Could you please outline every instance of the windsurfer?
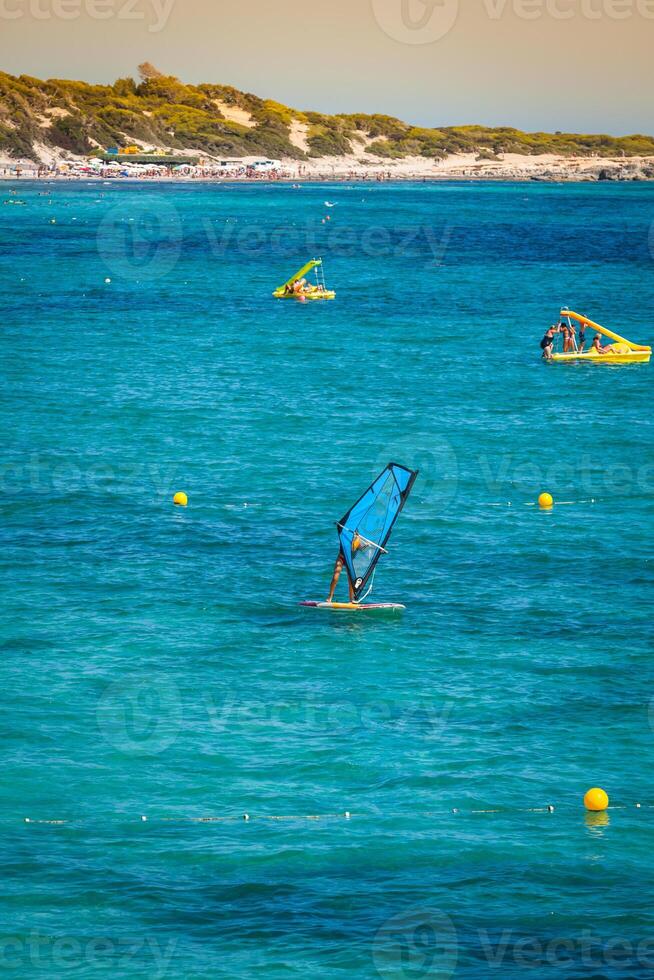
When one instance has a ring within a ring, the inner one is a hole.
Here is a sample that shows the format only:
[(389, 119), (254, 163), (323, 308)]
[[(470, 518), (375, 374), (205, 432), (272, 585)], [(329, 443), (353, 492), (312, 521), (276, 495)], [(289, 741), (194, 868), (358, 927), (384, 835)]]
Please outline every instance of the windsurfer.
[[(335, 593), (340, 577), (341, 573), (345, 565), (345, 559), (342, 550), (340, 550), (336, 560), (328, 598), (326, 603), (333, 603)], [(362, 542), (358, 535), (355, 535), (352, 542), (352, 551), (355, 552), (360, 549)], [(349, 598), (351, 603), (355, 603), (354, 588), (348, 574)]]

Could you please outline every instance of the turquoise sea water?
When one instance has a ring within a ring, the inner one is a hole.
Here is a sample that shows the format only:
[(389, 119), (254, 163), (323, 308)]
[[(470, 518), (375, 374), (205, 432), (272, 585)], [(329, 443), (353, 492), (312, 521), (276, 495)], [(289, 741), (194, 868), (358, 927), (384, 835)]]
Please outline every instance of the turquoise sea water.
[[(652, 565), (654, 469), (651, 365), (604, 368), (542, 365), (537, 342), (565, 303), (643, 343), (654, 339), (654, 187), (646, 185), (452, 185), (242, 186), (14, 185), (25, 206), (0, 206), (1, 365), (2, 776), (0, 780), (1, 962), (7, 976), (255, 977), (641, 977), (654, 970), (653, 764)], [(337, 546), (333, 524), (391, 458), (422, 471), (376, 579), (375, 599), (406, 602), (405, 616), (392, 620), (330, 616), (298, 610), (297, 601), (325, 597)], [(273, 302), (270, 291), (313, 254), (323, 254), (336, 303)], [(589, 785), (604, 786), (619, 809), (589, 818), (580, 802)], [(529, 506), (545, 488), (566, 504), (547, 514)], [(177, 489), (189, 493), (188, 509), (171, 506)], [(524, 811), (552, 803), (555, 813)]]

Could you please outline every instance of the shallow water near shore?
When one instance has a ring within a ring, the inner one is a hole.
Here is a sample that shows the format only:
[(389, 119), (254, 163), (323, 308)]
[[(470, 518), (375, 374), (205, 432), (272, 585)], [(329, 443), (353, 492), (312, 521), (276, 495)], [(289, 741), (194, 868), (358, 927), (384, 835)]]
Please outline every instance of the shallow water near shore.
[[(7, 975), (155, 977), (459, 977), (575, 975), (628, 978), (654, 970), (652, 730), (652, 538), (654, 477), (651, 364), (616, 367), (545, 365), (539, 359), (539, 338), (565, 304), (642, 344), (654, 339), (654, 187), (647, 185), (450, 184), (258, 186), (48, 185), (16, 182), (20, 207), (0, 206), (2, 486), (1, 513), (3, 777), (0, 781), (0, 852), (4, 882), (0, 952)], [(325, 598), (337, 546), (334, 523), (390, 459), (421, 470), (376, 578), (374, 600), (404, 602), (408, 611), (391, 621), (299, 610), (298, 601)], [(335, 303), (274, 302), (271, 291), (312, 255), (322, 255)], [(602, 785), (623, 808), (588, 817), (581, 799), (588, 786)], [(548, 514), (532, 505), (543, 489), (561, 503)], [(186, 510), (171, 506), (177, 489), (190, 495)]]

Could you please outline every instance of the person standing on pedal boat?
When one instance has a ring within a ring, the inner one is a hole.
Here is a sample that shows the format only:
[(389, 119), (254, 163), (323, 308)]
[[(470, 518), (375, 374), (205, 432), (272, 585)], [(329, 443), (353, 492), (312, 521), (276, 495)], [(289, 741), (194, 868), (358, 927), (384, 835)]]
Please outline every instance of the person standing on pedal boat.
[(576, 329), (573, 323), (571, 321), (567, 326), (563, 324), (564, 340), (564, 353), (576, 352)]
[(552, 325), (548, 330), (540, 342), (540, 346), (543, 352), (543, 358), (548, 360), (552, 358), (554, 339), (556, 333), (560, 332), (560, 325), (556, 326)]

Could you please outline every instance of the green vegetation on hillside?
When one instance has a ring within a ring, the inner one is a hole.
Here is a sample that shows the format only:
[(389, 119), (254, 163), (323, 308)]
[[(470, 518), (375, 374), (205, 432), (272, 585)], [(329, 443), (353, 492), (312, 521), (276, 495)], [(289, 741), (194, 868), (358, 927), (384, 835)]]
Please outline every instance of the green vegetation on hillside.
[[(146, 145), (169, 151), (190, 150), (213, 157), (253, 156), (306, 158), (306, 154), (291, 138), (293, 124), (301, 126), (311, 157), (346, 155), (363, 142), (369, 142), (366, 152), (391, 159), (415, 156), (438, 159), (457, 152), (476, 153), (487, 159), (504, 153), (618, 156), (654, 155), (654, 137), (636, 135), (622, 138), (568, 134), (524, 133), (516, 129), (475, 126), (429, 128), (416, 127), (384, 115), (344, 114), (333, 116), (308, 111), (304, 112), (223, 85), (205, 84), (192, 87), (145, 64), (140, 67), (141, 81), (123, 77), (111, 85), (93, 85), (82, 82), (53, 79), (45, 81), (23, 75), (16, 77), (0, 72), (0, 154), (38, 160), (43, 147), (83, 155), (113, 146)], [(236, 109), (240, 122), (225, 117)]]

